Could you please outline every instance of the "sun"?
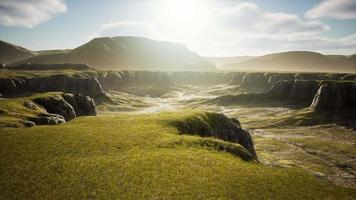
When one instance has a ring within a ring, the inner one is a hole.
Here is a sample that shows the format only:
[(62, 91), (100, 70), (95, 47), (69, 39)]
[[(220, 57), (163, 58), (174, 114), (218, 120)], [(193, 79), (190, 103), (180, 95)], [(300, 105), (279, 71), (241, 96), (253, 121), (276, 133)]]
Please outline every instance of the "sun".
[(191, 37), (195, 35), (200, 34), (202, 30), (206, 25), (209, 21), (211, 6), (209, 1), (195, 0), (197, 1), (181, 0), (167, 0), (165, 1), (157, 1), (155, 7), (155, 17), (157, 25), (159, 30), (170, 37), (180, 38), (184, 40), (187, 36)]

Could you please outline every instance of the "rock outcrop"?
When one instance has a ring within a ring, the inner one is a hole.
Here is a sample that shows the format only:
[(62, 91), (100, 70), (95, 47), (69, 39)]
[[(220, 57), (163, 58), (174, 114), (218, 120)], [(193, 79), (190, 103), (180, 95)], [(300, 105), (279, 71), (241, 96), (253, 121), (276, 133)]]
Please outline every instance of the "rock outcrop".
[(24, 63), (22, 64), (12, 65), (7, 67), (7, 69), (16, 70), (64, 70), (68, 69), (79, 70), (86, 70), (90, 69), (89, 65), (85, 64), (66, 63), (60, 64), (42, 64), (28, 63)]
[(70, 104), (61, 97), (59, 96), (52, 96), (48, 97), (44, 97), (33, 99), (34, 102), (39, 105), (45, 108), (47, 112), (53, 114), (57, 114), (61, 116), (67, 121), (68, 121), (76, 117), (76, 114), (72, 105)]
[(15, 96), (21, 94), (49, 92), (61, 92), (79, 94), (92, 97), (95, 97), (104, 95), (104, 92), (97, 78), (93, 77), (80, 77), (64, 75), (51, 75), (47, 76), (26, 78), (28, 77), (3, 78), (0, 78), (0, 93), (6, 96)]
[(318, 88), (318, 82), (314, 81), (281, 81), (276, 84), (266, 93), (266, 97), (264, 98), (271, 100), (279, 101), (283, 102), (284, 101), (296, 104), (306, 103), (308, 106), (313, 99), (316, 92)]
[(212, 100), (213, 101), (221, 105), (247, 104), (253, 105), (270, 106), (279, 105), (277, 106), (286, 105), (310, 105), (318, 88), (318, 81), (280, 81), (272, 87), (269, 91), (262, 93), (256, 94), (252, 93), (233, 95), (227, 95), (218, 97)]
[(65, 120), (63, 116), (57, 114), (53, 114), (47, 113), (49, 114), (41, 114), (35, 117), (31, 117), (24, 123), (26, 126), (41, 125), (56, 125), (60, 124), (65, 123), (66, 120)]
[(262, 93), (266, 92), (279, 82), (284, 81), (314, 81), (333, 80), (338, 81), (336, 80), (341, 80), (350, 76), (351, 75), (339, 74), (313, 73), (301, 73), (297, 74), (293, 73), (235, 73), (231, 80), (230, 85), (239, 85), (243, 89), (248, 92), (253, 93)]
[(34, 98), (33, 102), (43, 107), (49, 114), (46, 114), (28, 119), (36, 124), (59, 124), (73, 119), (79, 116), (89, 116), (97, 114), (95, 104), (93, 99), (88, 96), (84, 96), (77, 94), (65, 94), (61, 95), (49, 96)]
[(315, 111), (322, 112), (332, 112), (338, 110), (354, 108), (355, 110), (356, 106), (356, 82), (322, 82), (312, 102), (311, 106)]
[(96, 115), (97, 113), (95, 103), (93, 99), (88, 96), (79, 95), (71, 94), (64, 94), (63, 96), (64, 100), (68, 102), (73, 108), (75, 112), (76, 116), (85, 116)]
[(186, 119), (182, 121), (178, 121), (172, 122), (178, 129), (182, 134), (196, 134), (203, 137), (215, 137), (215, 138), (239, 144), (249, 151), (253, 157), (257, 158), (256, 153), (254, 147), (253, 141), (248, 131), (242, 129), (240, 124), (238, 120), (233, 118), (230, 119), (223, 114), (213, 113), (207, 113), (200, 117), (196, 116)]

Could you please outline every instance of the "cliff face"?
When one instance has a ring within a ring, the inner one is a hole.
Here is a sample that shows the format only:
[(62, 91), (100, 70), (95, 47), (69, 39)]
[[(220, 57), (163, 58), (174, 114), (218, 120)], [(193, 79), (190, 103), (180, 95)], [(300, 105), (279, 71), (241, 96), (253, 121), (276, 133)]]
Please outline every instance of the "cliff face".
[(86, 96), (95, 97), (103, 95), (104, 93), (100, 84), (98, 80), (94, 77), (75, 77), (64, 75), (49, 75), (51, 76), (37, 77), (27, 78), (23, 77), (17, 78), (0, 78), (0, 92), (5, 96), (13, 96), (25, 93), (30, 93), (53, 92), (64, 92), (68, 93), (81, 94)]
[(350, 108), (356, 109), (356, 83), (348, 82), (326, 82), (321, 84), (312, 102), (311, 107), (315, 110), (321, 112), (329, 112)]
[(318, 82), (316, 81), (280, 81), (271, 88), (266, 94), (266, 98), (273, 100), (281, 101), (285, 101), (293, 103), (303, 103), (310, 104), (310, 103), (313, 99), (316, 92), (318, 88)]
[(334, 80), (341, 80), (345, 78), (349, 77), (349, 75), (339, 74), (322, 74), (324, 73), (309, 74), (305, 73), (305, 74), (281, 73), (235, 73), (230, 83), (232, 85), (239, 85), (240, 87), (248, 92), (255, 93), (263, 93), (269, 90), (280, 81), (313, 81)]
[(260, 93), (252, 93), (233, 95), (229, 95), (218, 97), (213, 100), (219, 104), (223, 105), (246, 104), (266, 106), (296, 105), (310, 105), (318, 88), (318, 81), (281, 81), (273, 85), (271, 89), (266, 92)]

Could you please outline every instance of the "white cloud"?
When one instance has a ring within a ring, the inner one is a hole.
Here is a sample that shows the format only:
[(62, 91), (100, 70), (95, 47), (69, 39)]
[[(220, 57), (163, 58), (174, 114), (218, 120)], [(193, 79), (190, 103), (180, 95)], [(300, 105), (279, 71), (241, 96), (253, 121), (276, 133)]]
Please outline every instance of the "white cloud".
[(148, 37), (154, 39), (156, 36), (156, 30), (155, 25), (147, 22), (125, 21), (117, 21), (115, 22), (111, 22), (103, 24), (99, 29), (99, 31), (93, 34), (91, 34), (86, 37), (88, 40), (92, 39), (96, 37), (103, 37), (124, 36), (131, 36)]
[(265, 11), (261, 9), (254, 4), (250, 3), (243, 3), (231, 8), (225, 8), (216, 12), (221, 16), (217, 18), (218, 22), (217, 23), (225, 24), (227, 26), (224, 28), (231, 28), (238, 33), (253, 33), (274, 34), (272, 35), (279, 34), (283, 35), (288, 34), (304, 34), (317, 33), (329, 30), (329, 27), (319, 21), (311, 20), (306, 21), (301, 19), (296, 15), (289, 14), (283, 13), (276, 13)]
[(326, 0), (317, 5), (310, 10), (306, 12), (305, 16), (308, 18), (313, 19), (327, 17), (327, 18), (346, 19), (356, 19), (356, 1), (354, 0)]
[(67, 8), (64, 0), (0, 0), (0, 25), (7, 26), (17, 26), (22, 27), (31, 28), (37, 25), (50, 19), (57, 14), (66, 12)]

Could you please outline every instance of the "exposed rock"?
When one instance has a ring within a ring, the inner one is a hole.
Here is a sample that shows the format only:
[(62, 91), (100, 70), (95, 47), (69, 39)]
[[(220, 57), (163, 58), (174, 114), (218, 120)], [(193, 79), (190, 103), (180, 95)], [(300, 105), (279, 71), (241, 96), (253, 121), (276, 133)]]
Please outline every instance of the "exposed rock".
[(299, 104), (301, 103), (305, 103), (309, 105), (310, 103), (313, 99), (316, 92), (318, 88), (318, 82), (314, 81), (281, 81), (274, 85), (271, 90), (266, 93), (266, 98), (278, 101), (287, 101), (293, 103)]
[(33, 122), (28, 120), (21, 120), (20, 122), (27, 127), (31, 127), (37, 125)]
[(84, 116), (95, 115), (97, 114), (95, 104), (93, 100), (93, 99), (88, 96), (84, 96), (75, 94), (63, 94), (63, 96), (55, 96), (41, 97), (33, 99), (34, 102), (44, 107), (48, 113), (55, 114), (61, 116), (66, 120), (64, 121), (68, 121), (78, 116)]
[(63, 96), (64, 100), (68, 102), (71, 106), (72, 105), (76, 114), (76, 116), (87, 116), (96, 115), (97, 113), (95, 103), (93, 99), (88, 96), (77, 95), (71, 94), (64, 94)]
[(63, 116), (56, 114), (41, 114), (41, 115), (34, 117), (30, 117), (29, 120), (30, 121), (34, 122), (37, 125), (56, 125), (60, 124), (65, 123), (65, 120)]
[(31, 101), (29, 100), (27, 101), (25, 101), (23, 105), (25, 106), (23, 107), (25, 107), (32, 110), (38, 110), (39, 106)]
[(248, 73), (244, 75), (240, 83), (240, 86), (246, 90), (250, 92), (256, 93), (260, 93), (265, 91), (269, 89), (271, 86), (271, 84), (267, 81), (269, 80), (269, 76), (267, 74), (257, 73)]
[(183, 121), (177, 121), (173, 122), (180, 132), (184, 134), (197, 134), (203, 137), (214, 137), (222, 140), (240, 144), (250, 152), (253, 157), (257, 158), (252, 139), (248, 131), (241, 128), (240, 124), (237, 119), (231, 119), (222, 114), (214, 113), (206, 113), (206, 116), (199, 117), (195, 116), (187, 119)]
[(103, 91), (99, 82), (95, 77), (75, 77), (64, 75), (52, 75), (50, 76), (39, 77), (27, 78), (0, 78), (0, 93), (13, 96), (17, 94), (29, 93), (48, 92), (64, 92), (68, 93), (81, 94), (87, 96), (95, 97), (104, 95), (104, 91)]
[(349, 108), (356, 108), (356, 83), (352, 82), (323, 82), (320, 86), (312, 102), (311, 107), (316, 111), (327, 112)]
[(63, 70), (67, 69), (80, 70), (85, 70), (90, 69), (89, 65), (85, 64), (64, 63), (62, 64), (45, 64), (27, 63), (22, 63), (24, 64), (19, 64), (12, 66), (8, 67), (9, 69), (16, 70)]
[(318, 82), (314, 81), (281, 81), (276, 84), (267, 92), (256, 94), (249, 94), (227, 95), (218, 97), (212, 100), (212, 101), (217, 103), (221, 105), (248, 104), (253, 105), (264, 105), (268, 106), (279, 105), (277, 106), (286, 105), (310, 105), (318, 88)]
[(56, 114), (62, 116), (67, 121), (68, 121), (76, 117), (77, 116), (75, 111), (72, 105), (70, 104), (62, 98), (58, 96), (52, 96), (50, 97), (44, 97), (33, 99), (34, 102), (44, 107), (48, 113)]
[(51, 91), (71, 93), (94, 97), (104, 95), (103, 91), (99, 82), (95, 77), (86, 78), (78, 77), (72, 77), (64, 75), (53, 75), (55, 76), (50, 76), (28, 79), (27, 84), (28, 90), (38, 92), (47, 92)]

